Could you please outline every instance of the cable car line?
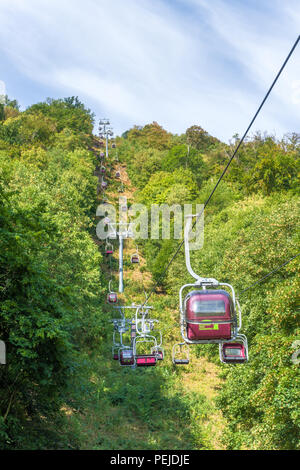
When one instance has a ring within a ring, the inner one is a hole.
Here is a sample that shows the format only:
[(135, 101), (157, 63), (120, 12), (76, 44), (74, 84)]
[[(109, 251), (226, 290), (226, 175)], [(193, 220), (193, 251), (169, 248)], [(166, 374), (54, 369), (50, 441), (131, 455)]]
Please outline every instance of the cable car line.
[[(155, 366), (164, 359), (164, 350), (162, 344), (162, 335), (161, 330), (156, 330), (155, 326), (160, 322), (157, 319), (151, 318), (150, 314), (152, 307), (146, 304), (140, 305), (131, 304), (130, 306), (121, 305), (117, 294), (112, 288), (113, 279), (112, 266), (112, 256), (114, 252), (113, 245), (106, 238), (105, 249), (105, 253), (109, 258), (109, 267), (110, 279), (108, 285), (107, 303), (112, 305), (121, 315), (120, 319), (115, 317), (108, 321), (114, 325), (113, 337), (112, 354), (113, 360), (117, 360), (121, 366), (125, 366), (133, 368)], [(124, 223), (112, 224), (108, 220), (107, 225), (115, 225), (116, 237), (110, 238), (119, 238), (119, 292), (123, 293), (126, 300), (128, 300), (123, 287), (123, 239), (131, 238), (129, 224), (125, 223), (126, 229), (123, 229)], [(131, 264), (139, 264), (140, 260), (137, 246), (135, 251), (130, 258)], [(103, 174), (107, 172), (102, 164), (104, 171), (102, 171), (102, 182), (101, 187), (104, 193), (108, 183), (104, 182)], [(131, 309), (135, 310), (135, 315), (126, 318), (125, 313)], [(143, 274), (141, 271), (142, 279), (142, 287), (146, 299), (147, 297), (144, 282)], [(106, 157), (108, 157), (108, 134), (113, 135), (106, 132)], [(105, 125), (110, 121), (106, 120), (103, 120), (99, 123)], [(151, 348), (145, 354), (145, 343), (148, 349), (151, 344)], [(111, 148), (117, 148), (114, 143)], [(120, 171), (117, 178), (121, 176)]]
[[(189, 364), (189, 345), (215, 343), (219, 345), (219, 354), (221, 362), (229, 364), (241, 364), (248, 361), (248, 345), (246, 336), (240, 332), (242, 326), (241, 309), (233, 287), (229, 284), (210, 278), (204, 278), (194, 272), (191, 266), (190, 257), (189, 236), (205, 210), (254, 123), (300, 40), (299, 35), (251, 120), (242, 137), (238, 142), (233, 152), (201, 210), (198, 214), (188, 216), (183, 239), (179, 244), (172, 257), (147, 297), (142, 274), (142, 286), (145, 296), (145, 300), (143, 304), (136, 306), (136, 310), (135, 317), (130, 319), (122, 318), (113, 320), (115, 329), (113, 336), (113, 359), (118, 359), (121, 366), (142, 367), (155, 366), (158, 360), (164, 359), (164, 351), (162, 347), (162, 334), (159, 330), (160, 341), (152, 331), (157, 320), (149, 317), (149, 312), (152, 307), (146, 304), (155, 291), (184, 244), (185, 244), (185, 257), (187, 270), (195, 280), (193, 284), (186, 284), (182, 286), (179, 293), (180, 305), (180, 328), (183, 341), (174, 345), (172, 352), (173, 364)], [(262, 282), (298, 256), (299, 252), (280, 266), (246, 288), (241, 293)], [(122, 282), (123, 264), (122, 238), (119, 233), (120, 250), (119, 255), (119, 281)], [(110, 272), (109, 293), (107, 299), (108, 303), (117, 303), (118, 299), (116, 293), (111, 289), (112, 277), (112, 272)], [(150, 353), (138, 352), (137, 347), (139, 343), (153, 343)], [(130, 344), (123, 344), (122, 335), (130, 329)], [(131, 263), (139, 263), (138, 255), (131, 257)], [(107, 184), (104, 180), (102, 170), (102, 189), (106, 190)], [(190, 291), (183, 298), (183, 293), (188, 287)], [(116, 334), (120, 334), (120, 340), (116, 342)], [(120, 173), (116, 172), (116, 178), (120, 178)], [(108, 146), (108, 138), (106, 134), (106, 146)], [(124, 292), (121, 288), (119, 283), (119, 292)], [(231, 289), (230, 295), (225, 289)], [(122, 309), (135, 307), (129, 307), (117, 307)], [(105, 154), (108, 158), (108, 148)], [(192, 217), (196, 217), (193, 224)]]
[[(227, 171), (229, 167), (236, 155), (261, 110), (275, 85), (289, 60), (298, 44), (300, 40), (300, 35), (299, 35), (290, 51), (277, 74), (270, 87), (263, 99), (241, 139), (237, 145), (231, 157), (223, 171), (205, 203), (201, 212), (197, 215), (196, 220), (192, 226), (191, 230), (194, 228), (198, 220), (201, 216), (209, 203), (213, 195)], [(146, 303), (150, 298), (155, 291), (158, 286), (160, 282), (165, 276), (170, 266), (178, 254), (184, 244), (184, 238), (178, 246), (174, 254), (159, 278), (154, 287), (151, 291), (148, 297), (145, 302)]]
[(249, 286), (241, 291), (240, 294), (241, 294), (248, 290), (254, 286), (262, 282), (273, 274), (274, 274), (280, 270), (283, 267), (293, 260), (299, 256), (300, 256), (300, 253), (297, 254), (285, 262), (275, 269), (264, 276), (260, 279)]
[(248, 345), (246, 336), (240, 333), (242, 326), (242, 314), (240, 305), (236, 297), (233, 286), (225, 282), (220, 282), (216, 279), (212, 278), (205, 278), (195, 272), (191, 266), (190, 257), (190, 252), (189, 235), (193, 219), (197, 215), (189, 215), (186, 223), (184, 232), (185, 252), (185, 262), (188, 273), (194, 278), (194, 282), (183, 285), (179, 290), (180, 329), (183, 342), (182, 341), (174, 345), (172, 352), (173, 365), (185, 365), (189, 364), (188, 346), (196, 344), (219, 344), (219, 355), (221, 362), (233, 364), (237, 363), (242, 364), (248, 361), (249, 357), (248, 352)]

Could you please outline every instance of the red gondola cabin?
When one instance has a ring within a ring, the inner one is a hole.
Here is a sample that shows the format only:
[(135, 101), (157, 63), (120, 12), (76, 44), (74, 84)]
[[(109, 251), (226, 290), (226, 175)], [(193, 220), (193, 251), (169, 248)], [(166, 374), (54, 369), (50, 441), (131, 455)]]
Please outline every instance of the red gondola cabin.
[[(234, 315), (234, 306), (230, 295), (224, 290), (209, 290), (193, 291), (186, 296), (185, 303), (185, 312), (187, 328), (187, 339), (196, 341), (201, 340), (207, 341), (212, 340), (232, 339), (232, 324), (230, 323), (233, 319)], [(228, 323), (224, 324), (220, 323), (209, 323), (208, 320), (215, 321), (223, 321)]]
[(125, 349), (120, 351), (120, 364), (124, 366), (127, 366), (134, 365), (134, 359), (133, 350), (131, 349)]
[(244, 345), (245, 344), (237, 343), (224, 343), (222, 346), (222, 353), (223, 361), (226, 363), (242, 363), (247, 361), (246, 349)]
[(108, 304), (109, 303), (117, 303), (118, 297), (117, 299), (117, 294), (113, 292), (110, 292), (107, 297)]

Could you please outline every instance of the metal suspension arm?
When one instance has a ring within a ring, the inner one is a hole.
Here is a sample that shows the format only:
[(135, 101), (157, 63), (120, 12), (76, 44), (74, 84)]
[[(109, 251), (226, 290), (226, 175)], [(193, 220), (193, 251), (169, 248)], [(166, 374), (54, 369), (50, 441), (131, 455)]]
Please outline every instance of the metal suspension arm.
[[(189, 234), (191, 229), (192, 219), (194, 215), (188, 215), (187, 217), (187, 221), (185, 225), (184, 233), (185, 251), (185, 256), (186, 266), (188, 271), (193, 278), (196, 279), (196, 284), (203, 284), (207, 283), (218, 284), (218, 280), (217, 282), (216, 279), (212, 278), (205, 278), (201, 277), (195, 273), (191, 266), (190, 257), (189, 238)], [(196, 213), (195, 217), (197, 217)]]
[(119, 291), (120, 293), (124, 292), (123, 277), (123, 238), (121, 234), (119, 234)]

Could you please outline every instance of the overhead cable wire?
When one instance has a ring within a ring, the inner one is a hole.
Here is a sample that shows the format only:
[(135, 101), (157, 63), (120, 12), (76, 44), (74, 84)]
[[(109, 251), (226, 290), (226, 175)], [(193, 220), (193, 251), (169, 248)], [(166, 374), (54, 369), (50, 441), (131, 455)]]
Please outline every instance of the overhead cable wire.
[(260, 284), (262, 282), (268, 278), (273, 274), (277, 273), (280, 269), (286, 265), (299, 256), (300, 256), (300, 253), (297, 254), (289, 259), (279, 266), (264, 276), (260, 279), (255, 282), (246, 288), (241, 291), (240, 294), (244, 293), (245, 292), (256, 285)]

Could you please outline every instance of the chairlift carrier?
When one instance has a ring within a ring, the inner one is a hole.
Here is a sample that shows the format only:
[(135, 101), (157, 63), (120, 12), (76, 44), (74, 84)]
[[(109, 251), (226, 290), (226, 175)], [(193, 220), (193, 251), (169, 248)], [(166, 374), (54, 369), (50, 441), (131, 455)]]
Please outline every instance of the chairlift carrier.
[(117, 293), (111, 290), (111, 286), (112, 280), (110, 280), (109, 283), (109, 292), (107, 296), (107, 299), (108, 303), (117, 303), (118, 299)]
[(239, 364), (247, 362), (249, 360), (247, 339), (245, 335), (239, 334), (233, 341), (225, 342), (219, 345), (219, 355), (221, 362), (231, 364)]
[(189, 354), (189, 346), (184, 342), (176, 344), (175, 344), (172, 349), (172, 361), (174, 365), (188, 365), (190, 361)]
[(131, 257), (131, 263), (134, 264), (139, 264), (140, 260), (137, 246), (136, 248), (136, 252), (133, 253)]
[[(239, 304), (236, 299), (233, 287), (227, 283), (221, 283), (213, 278), (202, 278), (193, 271), (190, 262), (189, 237), (193, 214), (187, 217), (184, 236), (185, 246), (185, 257), (187, 270), (196, 281), (194, 284), (186, 284), (182, 286), (179, 293), (181, 333), (185, 343), (190, 344), (221, 343), (225, 340), (231, 340), (236, 337), (241, 327), (241, 312)], [(185, 297), (183, 299), (183, 293), (188, 288), (192, 288)], [(231, 296), (225, 289), (218, 289), (218, 287), (225, 287), (231, 290)], [(238, 316), (236, 312), (238, 309)]]
[[(160, 342), (158, 343), (156, 336), (152, 333), (154, 329), (156, 323), (158, 323), (158, 320), (149, 318), (149, 313), (152, 307), (145, 305), (140, 305), (136, 307), (135, 324), (135, 329), (136, 335), (133, 339), (133, 348), (135, 360), (135, 365), (138, 367), (142, 367), (155, 366), (158, 360), (162, 360), (164, 356), (163, 348), (161, 347), (162, 341), (162, 335), (159, 331), (160, 337)], [(152, 346), (150, 350), (150, 354), (138, 354), (137, 349), (138, 345), (143, 343), (151, 343)]]
[(120, 350), (120, 365), (123, 366), (132, 366), (135, 364), (135, 360), (133, 350), (134, 349), (125, 347), (124, 348)]
[(105, 249), (105, 253), (106, 255), (110, 255), (113, 254), (114, 250), (113, 249), (113, 245), (109, 242), (106, 240)]
[(106, 189), (108, 185), (106, 181), (104, 181), (103, 175), (102, 178), (101, 185), (102, 189)]

